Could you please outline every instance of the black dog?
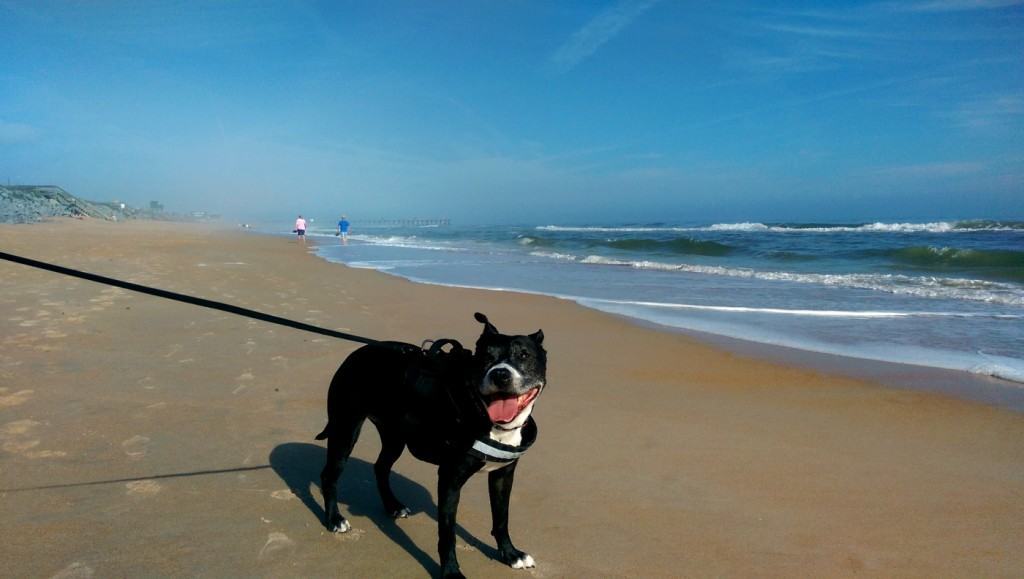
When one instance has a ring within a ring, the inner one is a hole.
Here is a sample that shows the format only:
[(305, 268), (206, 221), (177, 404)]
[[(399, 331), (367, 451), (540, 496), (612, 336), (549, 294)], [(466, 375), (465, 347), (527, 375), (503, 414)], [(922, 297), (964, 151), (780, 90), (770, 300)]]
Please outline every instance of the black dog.
[(533, 557), (514, 547), (508, 533), (509, 500), (518, 458), (535, 441), (537, 429), (530, 412), (546, 381), (546, 360), (542, 330), (530, 335), (501, 335), (482, 313), (474, 317), (485, 326), (472, 355), (453, 340), (440, 340), (428, 351), (411, 344), (387, 342), (365, 346), (352, 353), (339, 368), (331, 382), (328, 397), (328, 426), (315, 438), (328, 440), (327, 459), (321, 477), (327, 528), (334, 532), (346, 532), (351, 526), (340, 513), (336, 499), (336, 486), (366, 417), (372, 421), (380, 434), (382, 448), (374, 467), (380, 497), (387, 512), (394, 518), (405, 518), (411, 513), (392, 493), (389, 477), (392, 467), (407, 445), (416, 458), (438, 465), (438, 547), (443, 577), (461, 577), (455, 551), (455, 519), (461, 488), (473, 473), (487, 470), (492, 517), (492, 534), (496, 539), (500, 559), (514, 568), (534, 567)]

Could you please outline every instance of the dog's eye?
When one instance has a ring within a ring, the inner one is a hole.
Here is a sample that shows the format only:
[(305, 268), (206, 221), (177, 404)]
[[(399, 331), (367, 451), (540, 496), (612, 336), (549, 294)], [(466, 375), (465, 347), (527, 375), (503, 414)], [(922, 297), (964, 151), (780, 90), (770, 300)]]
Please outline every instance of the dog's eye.
[(525, 360), (529, 358), (529, 354), (527, 351), (523, 350), (518, 353), (517, 357), (521, 360)]

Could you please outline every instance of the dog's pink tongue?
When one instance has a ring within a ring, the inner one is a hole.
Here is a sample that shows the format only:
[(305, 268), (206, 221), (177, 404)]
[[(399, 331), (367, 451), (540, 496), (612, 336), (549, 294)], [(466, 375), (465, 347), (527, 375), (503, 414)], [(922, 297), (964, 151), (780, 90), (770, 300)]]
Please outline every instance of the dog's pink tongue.
[(493, 423), (504, 422), (510, 422), (515, 418), (518, 412), (518, 399), (514, 397), (504, 398), (496, 399), (488, 404), (488, 413), (490, 418)]

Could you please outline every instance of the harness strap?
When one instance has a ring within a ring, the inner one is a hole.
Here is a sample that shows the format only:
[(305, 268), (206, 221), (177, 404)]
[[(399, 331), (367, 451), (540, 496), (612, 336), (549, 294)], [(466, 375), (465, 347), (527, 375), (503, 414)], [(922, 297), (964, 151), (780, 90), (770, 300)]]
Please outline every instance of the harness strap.
[(535, 441), (537, 436), (537, 426), (531, 415), (522, 428), (522, 443), (517, 446), (507, 445), (486, 437), (475, 440), (469, 453), (488, 462), (511, 462), (521, 457), (532, 445)]
[(490, 461), (509, 461), (517, 459), (524, 453), (520, 451), (506, 451), (496, 446), (492, 446), (485, 440), (476, 440), (471, 448), (481, 455), (482, 453), (484, 459)]

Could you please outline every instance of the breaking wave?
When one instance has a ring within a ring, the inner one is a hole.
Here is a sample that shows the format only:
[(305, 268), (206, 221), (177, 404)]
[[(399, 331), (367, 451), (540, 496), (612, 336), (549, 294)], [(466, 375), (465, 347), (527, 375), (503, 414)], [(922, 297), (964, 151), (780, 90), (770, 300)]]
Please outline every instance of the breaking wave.
[(647, 270), (682, 272), (776, 281), (813, 284), (879, 291), (896, 294), (927, 298), (967, 300), (1014, 306), (1024, 306), (1024, 290), (1013, 284), (982, 280), (896, 274), (859, 273), (835, 274), (780, 272), (718, 266), (668, 263), (647, 260), (633, 261), (615, 259), (597, 255), (590, 255), (578, 260), (579, 263), (602, 266), (616, 266)]
[(751, 222), (721, 223), (704, 226), (682, 227), (648, 226), (631, 226), (619, 227), (546, 225), (537, 227), (538, 230), (547, 231), (576, 232), (671, 232), (704, 231), (833, 233), (838, 232), (866, 232), (947, 233), (989, 231), (1024, 231), (1024, 221), (971, 220), (943, 221), (920, 223), (903, 222), (825, 223), (771, 223)]
[(350, 235), (349, 239), (373, 245), (413, 249), (418, 249), (436, 251), (448, 251), (459, 252), (466, 251), (466, 249), (458, 246), (447, 244), (438, 240), (428, 240), (420, 239), (415, 236), (385, 236), (363, 235)]

